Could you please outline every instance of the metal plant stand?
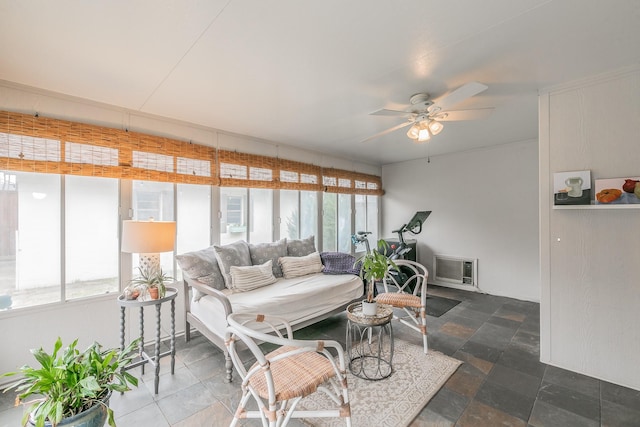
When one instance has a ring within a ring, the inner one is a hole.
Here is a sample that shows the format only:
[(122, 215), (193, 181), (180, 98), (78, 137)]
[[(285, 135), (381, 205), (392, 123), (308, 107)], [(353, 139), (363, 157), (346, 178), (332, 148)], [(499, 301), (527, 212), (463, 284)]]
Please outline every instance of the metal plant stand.
[[(156, 300), (126, 300), (123, 294), (118, 297), (118, 303), (121, 309), (120, 324), (120, 347), (122, 351), (125, 347), (125, 309), (128, 307), (132, 308), (139, 307), (140, 311), (139, 324), (140, 322), (140, 333), (139, 360), (128, 365), (125, 369), (131, 369), (141, 365), (142, 374), (144, 375), (144, 369), (146, 362), (151, 364), (155, 367), (154, 388), (155, 394), (158, 394), (160, 366), (160, 359), (171, 354), (171, 373), (173, 376), (175, 369), (175, 301), (178, 292), (176, 288), (167, 287), (166, 292), (164, 297)], [(150, 357), (144, 350), (144, 306), (155, 305), (156, 317), (156, 331), (154, 355)], [(170, 350), (160, 353), (161, 321), (161, 305), (167, 301), (171, 301), (171, 319), (170, 342)]]
[(392, 363), (394, 347), (392, 324), (393, 310), (391, 306), (378, 304), (376, 316), (367, 316), (362, 313), (362, 304), (358, 302), (347, 306), (347, 315), (348, 319), (346, 337), (347, 356), (350, 372), (357, 377), (368, 380), (380, 380), (388, 377), (393, 373)]

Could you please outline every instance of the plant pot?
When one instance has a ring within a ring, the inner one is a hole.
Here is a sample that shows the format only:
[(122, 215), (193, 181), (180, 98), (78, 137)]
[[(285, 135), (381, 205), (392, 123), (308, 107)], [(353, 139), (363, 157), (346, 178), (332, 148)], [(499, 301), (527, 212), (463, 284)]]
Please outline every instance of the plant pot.
[(159, 297), (159, 289), (157, 288), (149, 288), (148, 291), (149, 291), (149, 295), (152, 300), (157, 300)]
[[(108, 411), (107, 409), (111, 392), (101, 401), (105, 404), (97, 403), (87, 410), (70, 417), (62, 419), (62, 421), (56, 425), (61, 427), (65, 426), (70, 427), (103, 427), (107, 421)], [(35, 422), (29, 417), (29, 426), (36, 426)], [(45, 422), (45, 427), (51, 427), (50, 422)]]
[(362, 311), (363, 315), (370, 316), (375, 316), (377, 313), (377, 302), (372, 302), (362, 301)]

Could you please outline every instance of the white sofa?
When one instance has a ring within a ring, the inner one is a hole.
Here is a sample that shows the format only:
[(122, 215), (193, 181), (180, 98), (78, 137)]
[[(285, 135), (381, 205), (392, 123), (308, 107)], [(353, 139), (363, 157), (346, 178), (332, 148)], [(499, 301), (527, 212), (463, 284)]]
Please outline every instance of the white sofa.
[[(269, 263), (277, 258), (280, 262), (273, 268), (274, 276), (286, 276), (275, 278), (275, 282), (248, 290), (239, 290), (233, 287), (233, 277), (227, 274), (227, 284), (221, 284), (220, 276), (225, 276), (231, 256), (225, 258), (224, 247), (217, 246), (177, 256), (183, 272), (185, 297), (186, 318), (185, 339), (189, 341), (192, 327), (199, 331), (224, 352), (226, 361), (227, 381), (232, 381), (232, 364), (225, 346), (227, 316), (232, 313), (251, 313), (280, 316), (286, 319), (294, 329), (299, 329), (324, 319), (345, 309), (347, 305), (363, 296), (364, 286), (359, 276), (355, 275), (352, 266), (348, 266), (349, 255), (331, 253), (323, 254), (324, 269), (333, 274), (314, 272), (307, 274), (303, 271), (296, 270), (293, 278), (287, 278), (287, 271), (277, 273), (288, 260), (298, 264), (311, 257), (320, 259), (320, 254), (314, 253), (313, 236), (307, 239), (288, 242), (284, 239), (278, 242), (256, 245), (239, 242), (233, 244), (237, 248), (247, 245), (253, 266), (265, 265), (264, 260), (270, 257)], [(328, 265), (341, 256), (340, 267), (336, 268), (336, 264)], [(340, 275), (340, 268), (351, 272)], [(316, 260), (311, 270), (318, 271)], [(243, 260), (246, 266), (246, 255)]]

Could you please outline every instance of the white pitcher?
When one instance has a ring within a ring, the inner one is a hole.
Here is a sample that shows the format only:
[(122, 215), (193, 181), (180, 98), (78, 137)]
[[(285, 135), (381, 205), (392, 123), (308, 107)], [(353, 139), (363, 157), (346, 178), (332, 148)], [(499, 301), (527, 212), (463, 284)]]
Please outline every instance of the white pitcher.
[(583, 180), (579, 177), (570, 177), (565, 180), (565, 183), (570, 189), (567, 196), (571, 197), (581, 197), (583, 193), (582, 188)]

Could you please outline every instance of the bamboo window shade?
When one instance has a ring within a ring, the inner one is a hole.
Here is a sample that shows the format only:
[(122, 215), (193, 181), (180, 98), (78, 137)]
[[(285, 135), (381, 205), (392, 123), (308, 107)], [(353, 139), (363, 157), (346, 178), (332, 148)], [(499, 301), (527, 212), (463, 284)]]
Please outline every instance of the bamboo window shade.
[(379, 195), (383, 194), (381, 178), (377, 176), (330, 168), (323, 168), (311, 164), (272, 157), (230, 151), (159, 136), (14, 112), (0, 111), (0, 169), (31, 172), (78, 175), (195, 184), (202, 184), (239, 187), (300, 190)]

